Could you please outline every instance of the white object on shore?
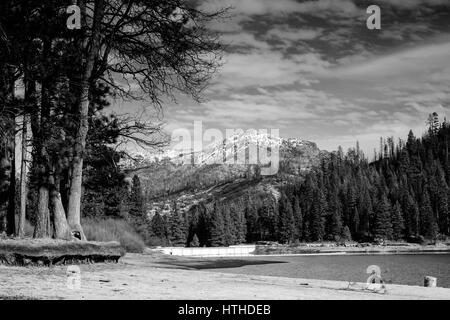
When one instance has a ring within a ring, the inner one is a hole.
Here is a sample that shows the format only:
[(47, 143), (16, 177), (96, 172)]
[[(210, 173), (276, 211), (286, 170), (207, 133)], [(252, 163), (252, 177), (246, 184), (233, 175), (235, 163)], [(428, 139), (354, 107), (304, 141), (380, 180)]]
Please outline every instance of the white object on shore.
[(191, 247), (187, 248), (181, 247), (163, 247), (160, 249), (164, 254), (168, 254), (178, 256), (208, 257), (213, 257), (236, 256), (252, 256), (257, 246), (253, 245), (235, 245), (237, 246), (221, 247)]
[(426, 276), (425, 275), (424, 282), (424, 286), (427, 287), (436, 287), (437, 285), (437, 279), (436, 277)]

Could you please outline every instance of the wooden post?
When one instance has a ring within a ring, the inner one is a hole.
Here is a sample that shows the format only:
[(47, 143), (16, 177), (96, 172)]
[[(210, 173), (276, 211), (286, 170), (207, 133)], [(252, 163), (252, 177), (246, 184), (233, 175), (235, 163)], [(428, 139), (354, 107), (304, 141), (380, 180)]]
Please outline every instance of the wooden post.
[(425, 275), (424, 282), (424, 286), (427, 287), (436, 287), (437, 285), (437, 279), (436, 277), (426, 276)]

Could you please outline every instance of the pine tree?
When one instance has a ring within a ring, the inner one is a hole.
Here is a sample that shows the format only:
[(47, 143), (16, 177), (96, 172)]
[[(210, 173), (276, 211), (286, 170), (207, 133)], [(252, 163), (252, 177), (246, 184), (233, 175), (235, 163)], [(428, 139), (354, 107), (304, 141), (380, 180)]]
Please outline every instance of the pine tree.
[(130, 208), (129, 210), (130, 218), (135, 219), (141, 219), (144, 214), (144, 202), (140, 180), (138, 176), (134, 174), (132, 181), (132, 185), (129, 203), (130, 201)]
[(169, 239), (172, 246), (186, 246), (187, 236), (186, 227), (186, 223), (183, 214), (179, 210), (175, 203), (174, 206), (174, 211), (171, 215), (169, 219)]
[(393, 233), (391, 219), (390, 214), (391, 216), (391, 207), (389, 202), (385, 194), (382, 194), (381, 198), (377, 204), (375, 213), (376, 215), (374, 229), (374, 237), (383, 240), (387, 240), (392, 238)]
[(213, 207), (210, 217), (209, 226), (210, 234), (209, 241), (209, 245), (213, 247), (221, 246), (225, 245), (224, 222), (222, 211), (220, 205), (216, 202)]
[(326, 203), (322, 191), (318, 189), (314, 194), (314, 201), (312, 205), (310, 219), (309, 229), (310, 235), (310, 239), (313, 241), (322, 241), (325, 233), (324, 230), (324, 221), (323, 221), (325, 213), (326, 207)]
[(419, 234), (419, 208), (417, 203), (409, 193), (408, 192), (406, 203), (406, 222), (407, 226), (406, 227), (408, 236), (411, 237), (417, 237)]
[(331, 213), (330, 224), (329, 234), (331, 239), (335, 241), (339, 240), (342, 234), (343, 229), (341, 216), (340, 211), (336, 210)]
[(258, 230), (258, 215), (257, 210), (255, 205), (252, 201), (248, 200), (246, 208), (245, 210), (246, 232), (246, 240), (250, 243), (256, 241), (258, 238), (259, 233)]
[(159, 238), (164, 241), (166, 238), (166, 228), (164, 219), (163, 219), (159, 213), (156, 213), (153, 217), (151, 221), (151, 231), (153, 235)]
[(294, 238), (295, 234), (295, 223), (292, 206), (286, 196), (283, 193), (280, 199), (278, 219), (277, 230), (278, 236), (278, 240), (282, 243), (287, 243), (291, 242)]
[[(129, 201), (129, 213), (128, 218), (130, 222), (133, 226), (144, 238), (148, 238), (149, 226), (149, 222), (146, 215), (142, 190), (139, 177), (135, 174), (132, 180), (132, 186)], [(112, 203), (112, 209), (117, 211), (117, 202), (120, 202), (120, 198), (119, 193), (111, 193), (109, 198), (105, 202), (105, 207), (110, 203)]]
[(345, 226), (343, 229), (341, 237), (343, 240), (350, 241), (352, 240), (350, 229), (349, 230), (348, 226)]
[(370, 238), (371, 221), (374, 214), (373, 211), (372, 201), (366, 182), (364, 186), (363, 185), (363, 190), (361, 196), (360, 204), (361, 208), (360, 213), (360, 229), (359, 231), (361, 239), (366, 239)]
[(230, 209), (228, 206), (224, 206), (222, 212), (224, 223), (224, 241), (226, 246), (233, 245), (236, 243), (236, 239), (235, 234), (236, 233), (233, 222), (231, 216)]
[(399, 202), (397, 201), (393, 207), (392, 208), (391, 218), (393, 231), (393, 236), (394, 240), (399, 240), (403, 238), (404, 236), (404, 231), (405, 229), (403, 216)]
[(450, 213), (449, 204), (449, 200), (448, 196), (450, 191), (445, 179), (445, 174), (443, 170), (441, 165), (438, 165), (436, 173), (437, 173), (437, 177), (436, 204), (437, 217), (438, 217), (439, 230), (441, 234), (448, 234), (449, 230), (449, 222), (448, 218)]
[(294, 237), (297, 239), (301, 240), (303, 237), (303, 219), (302, 212), (300, 207), (299, 200), (297, 196), (295, 196), (294, 199), (293, 209), (293, 213), (295, 224), (295, 233)]
[(342, 219), (341, 206), (339, 202), (338, 197), (335, 192), (331, 197), (328, 206), (328, 212), (326, 224), (326, 231), (328, 238), (332, 240), (337, 241), (341, 238), (343, 225), (342, 223)]
[(233, 219), (236, 231), (236, 240), (238, 244), (243, 243), (245, 243), (247, 234), (246, 235), (247, 229), (247, 224), (246, 220), (245, 215), (242, 209), (238, 208), (234, 211)]
[(199, 240), (196, 234), (194, 234), (193, 238), (190, 243), (189, 246), (190, 247), (199, 247)]
[(422, 197), (420, 208), (420, 217), (421, 235), (427, 238), (432, 239), (436, 239), (438, 232), (438, 226), (435, 219), (430, 202), (429, 195), (427, 191)]

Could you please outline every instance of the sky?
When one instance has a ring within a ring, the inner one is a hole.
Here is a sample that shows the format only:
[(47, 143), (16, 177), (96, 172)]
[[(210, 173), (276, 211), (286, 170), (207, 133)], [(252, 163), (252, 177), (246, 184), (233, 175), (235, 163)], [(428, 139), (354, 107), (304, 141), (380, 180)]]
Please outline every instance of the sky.
[[(198, 104), (187, 97), (179, 97), (177, 102), (164, 105), (163, 119), (167, 133), (182, 128), (192, 129), (194, 121), (202, 121), (204, 129), (215, 128), (225, 132), (225, 129), (280, 129), (280, 136), (314, 141), (322, 149), (335, 151), (340, 144), (345, 150), (359, 142), (362, 150), (370, 157), (378, 146), (380, 137), (406, 138), (410, 128), (418, 137), (425, 131), (428, 114), (436, 111), (442, 119), (450, 114), (450, 0), (318, 0), (312, 1), (288, 0), (197, 0), (200, 10), (211, 11), (230, 6), (229, 18), (211, 23), (208, 27), (219, 34), (225, 47), (223, 64), (204, 93), (204, 101)], [(369, 30), (366, 25), (368, 5), (377, 4), (381, 9), (381, 30)], [(115, 111), (138, 110), (146, 103), (114, 102)]]

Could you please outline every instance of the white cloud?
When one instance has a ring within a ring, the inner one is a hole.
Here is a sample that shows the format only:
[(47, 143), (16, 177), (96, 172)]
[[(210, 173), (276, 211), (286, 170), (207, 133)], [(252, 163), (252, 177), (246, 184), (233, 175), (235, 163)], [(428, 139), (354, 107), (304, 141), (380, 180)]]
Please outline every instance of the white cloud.
[(225, 63), (210, 89), (215, 90), (223, 91), (235, 89), (242, 89), (246, 87), (257, 87), (274, 86), (291, 85), (297, 83), (307, 86), (317, 81), (313, 75), (316, 73), (322, 73), (330, 65), (327, 61), (323, 60), (319, 54), (311, 53), (296, 55), (289, 57), (285, 57), (281, 52), (267, 51), (257, 51), (244, 54), (238, 53), (227, 54), (225, 58)]
[(254, 34), (247, 32), (243, 31), (239, 33), (227, 33), (222, 35), (221, 38), (222, 43), (226, 46), (240, 46), (244, 47), (248, 50), (258, 49), (259, 50), (270, 50), (271, 48), (267, 42), (263, 41), (257, 40)]
[(414, 49), (405, 50), (356, 64), (339, 67), (329, 70), (329, 76), (340, 78), (348, 78), (364, 80), (375, 80), (386, 79), (390, 77), (403, 78), (411, 78), (415, 76), (419, 76), (434, 69), (440, 70), (442, 68), (447, 66), (449, 61), (450, 46), (450, 42), (421, 46)]
[(448, 0), (378, 0), (380, 1), (390, 5), (396, 7), (403, 9), (414, 9), (419, 8), (425, 5), (432, 6), (450, 5)]
[(269, 38), (273, 38), (285, 41), (290, 41), (288, 42), (303, 40), (312, 40), (317, 38), (323, 33), (321, 28), (312, 29), (312, 28), (308, 29), (300, 28), (293, 28), (286, 25), (278, 26), (271, 29), (267, 32), (266, 37)]
[(366, 12), (359, 8), (350, 0), (318, 0), (304, 1), (302, 2), (294, 0), (210, 0), (206, 0), (201, 4), (200, 9), (210, 12), (218, 10), (225, 7), (229, 7), (233, 8), (232, 12), (237, 15), (243, 15), (247, 16), (258, 15), (282, 15), (294, 13), (302, 13), (324, 17), (330, 16), (337, 17), (337, 16), (346, 17), (360, 15), (363, 11), (363, 16)]

